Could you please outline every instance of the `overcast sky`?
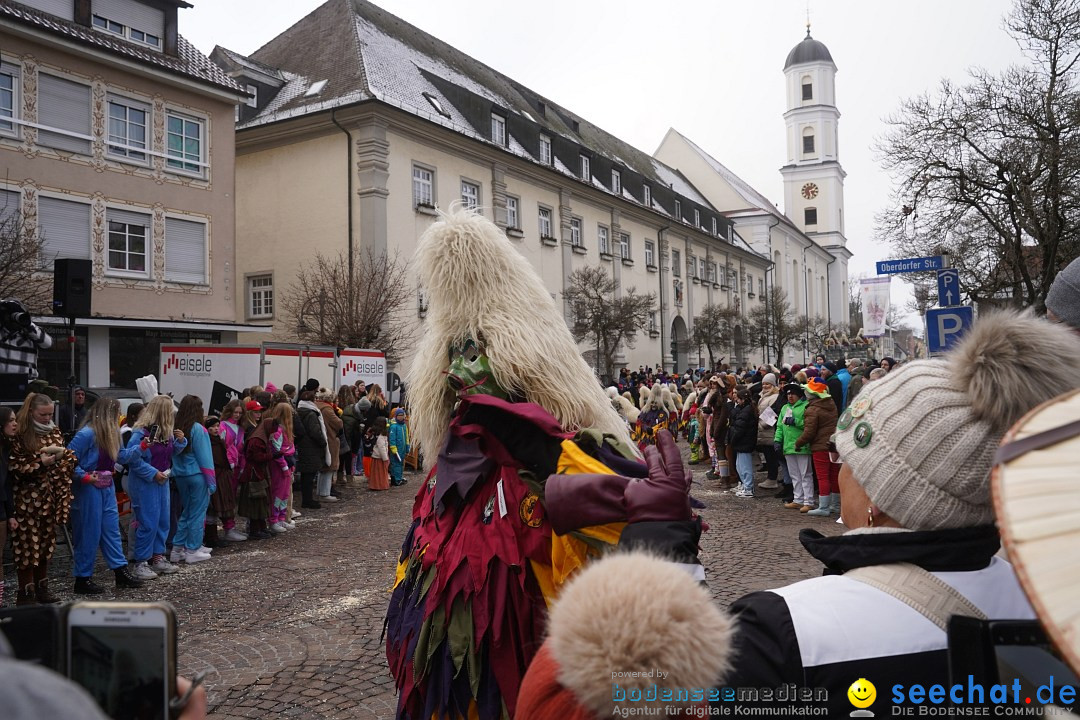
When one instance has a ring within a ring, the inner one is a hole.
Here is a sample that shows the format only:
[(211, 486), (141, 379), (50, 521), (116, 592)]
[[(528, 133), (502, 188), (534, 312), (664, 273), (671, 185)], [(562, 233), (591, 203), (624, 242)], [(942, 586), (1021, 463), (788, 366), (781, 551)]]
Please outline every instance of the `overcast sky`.
[[(781, 165), (785, 162), (783, 64), (789, 50), (806, 35), (807, 0), (667, 0), (548, 0), (543, 3), (489, 0), (376, 0), (376, 4), (513, 78), (644, 151), (653, 153), (669, 127), (675, 127), (775, 202), (782, 203)], [(942, 77), (961, 81), (971, 66), (999, 69), (1022, 59), (1015, 44), (1000, 28), (1010, 0), (912, 0), (890, 3), (861, 0), (809, 0), (812, 35), (827, 45), (837, 66), (837, 104), (840, 111), (840, 161), (847, 173), (845, 194), (847, 246), (854, 252), (849, 274), (874, 273), (874, 262), (890, 257), (890, 249), (874, 240), (873, 216), (888, 204), (890, 183), (871, 147), (884, 130), (883, 118), (895, 110), (900, 100), (933, 89)], [(180, 11), (180, 31), (207, 55), (216, 43), (247, 55), (320, 5), (322, 0), (193, 0), (194, 8)], [(893, 282), (894, 305), (909, 296), (907, 284)]]

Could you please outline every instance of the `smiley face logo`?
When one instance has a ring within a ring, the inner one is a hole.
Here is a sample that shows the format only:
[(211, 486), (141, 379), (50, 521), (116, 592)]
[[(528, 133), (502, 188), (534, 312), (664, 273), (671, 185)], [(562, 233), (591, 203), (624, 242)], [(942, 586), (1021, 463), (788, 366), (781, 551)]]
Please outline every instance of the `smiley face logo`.
[(860, 678), (853, 683), (849, 688), (847, 693), (849, 700), (854, 707), (861, 709), (867, 708), (873, 704), (876, 699), (876, 688), (872, 683), (864, 678)]

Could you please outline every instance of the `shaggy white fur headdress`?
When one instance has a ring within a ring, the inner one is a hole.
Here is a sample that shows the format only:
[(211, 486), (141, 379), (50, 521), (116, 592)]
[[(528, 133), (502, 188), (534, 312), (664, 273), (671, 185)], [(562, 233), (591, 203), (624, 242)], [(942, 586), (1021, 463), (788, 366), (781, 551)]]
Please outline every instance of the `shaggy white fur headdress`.
[(415, 258), (421, 285), (426, 289), (430, 300), (428, 319), (407, 378), (414, 437), (433, 455), (440, 452), (456, 397), (445, 382), (449, 348), (468, 336), (482, 342), (491, 363), (494, 380), (503, 388), (552, 412), (566, 432), (592, 427), (631, 444), (626, 424), (618, 415), (590, 367), (584, 361), (562, 315), (538, 274), (495, 224), (473, 211), (459, 207), (444, 215), (421, 236)]

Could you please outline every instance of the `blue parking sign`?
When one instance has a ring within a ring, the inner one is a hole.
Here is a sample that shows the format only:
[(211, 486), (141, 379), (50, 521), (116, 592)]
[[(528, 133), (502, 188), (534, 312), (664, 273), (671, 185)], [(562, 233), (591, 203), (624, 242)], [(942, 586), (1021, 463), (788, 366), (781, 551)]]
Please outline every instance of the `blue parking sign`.
[(960, 305), (959, 271), (953, 268), (937, 270), (938, 288), (938, 305), (941, 307), (950, 307)]
[(973, 324), (974, 318), (973, 308), (969, 306), (952, 307), (928, 309), (926, 314), (928, 350), (932, 353), (943, 352), (951, 348)]

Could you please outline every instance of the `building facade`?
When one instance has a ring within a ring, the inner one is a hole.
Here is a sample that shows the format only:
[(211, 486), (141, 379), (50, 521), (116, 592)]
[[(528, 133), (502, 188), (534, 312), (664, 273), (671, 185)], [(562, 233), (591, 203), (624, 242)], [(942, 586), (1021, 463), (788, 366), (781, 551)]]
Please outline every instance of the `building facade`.
[[(157, 371), (159, 342), (236, 342), (239, 332), (260, 329), (237, 322), (234, 298), (235, 172), (235, 106), (246, 93), (178, 33), (178, 11), (192, 6), (182, 0), (23, 0), (0, 3), (0, 155), (5, 171), (0, 179), (0, 213), (19, 213), (28, 231), (37, 233), (43, 243), (41, 281), (50, 284), (53, 259), (78, 258), (92, 261), (92, 317), (78, 319), (76, 378), (85, 385), (134, 387), (134, 378)], [(41, 375), (61, 384), (69, 373), (69, 348), (62, 318), (38, 317), (57, 341), (53, 349), (40, 357)]]
[[(702, 359), (689, 340), (694, 318), (708, 303), (734, 308), (745, 318), (770, 261), (736, 236), (732, 222), (680, 173), (485, 65), (363, 0), (330, 0), (247, 58), (220, 47), (210, 56), (254, 96), (251, 105), (241, 107), (237, 135), (238, 282), (245, 290), (236, 300), (236, 314), (249, 322), (272, 322), (274, 337), (288, 338), (294, 318), (285, 317), (271, 299), (288, 287), (295, 268), (319, 252), (330, 255), (353, 248), (370, 248), (410, 258), (423, 231), (437, 218), (436, 209), (459, 201), (475, 207), (498, 224), (544, 280), (556, 300), (562, 300), (572, 271), (597, 264), (612, 274), (621, 289), (657, 294), (658, 308), (647, 330), (617, 358), (621, 364), (686, 368)], [(416, 294), (415, 333), (423, 332), (427, 300), (411, 275)], [(408, 365), (408, 356), (398, 358), (398, 372)]]

